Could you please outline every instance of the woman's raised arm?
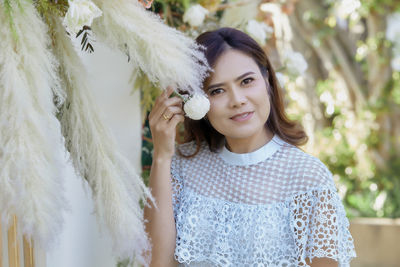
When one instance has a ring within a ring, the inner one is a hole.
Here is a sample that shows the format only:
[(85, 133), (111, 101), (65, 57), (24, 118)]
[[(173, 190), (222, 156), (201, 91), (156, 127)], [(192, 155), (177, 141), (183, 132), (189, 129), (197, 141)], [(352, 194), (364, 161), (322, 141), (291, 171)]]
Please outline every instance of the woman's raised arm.
[(154, 107), (149, 116), (149, 121), (154, 145), (153, 162), (151, 167), (149, 185), (152, 194), (156, 202), (157, 209), (149, 202), (149, 206), (145, 206), (144, 210), (145, 226), (152, 245), (152, 250), (151, 267), (177, 266), (177, 262), (174, 259), (174, 252), (176, 244), (176, 230), (173, 212), (171, 176), (170, 172), (172, 156), (174, 156), (176, 127), (178, 123), (184, 120), (182, 105), (182, 100), (177, 97), (168, 98), (174, 90), (169, 86), (156, 101)]

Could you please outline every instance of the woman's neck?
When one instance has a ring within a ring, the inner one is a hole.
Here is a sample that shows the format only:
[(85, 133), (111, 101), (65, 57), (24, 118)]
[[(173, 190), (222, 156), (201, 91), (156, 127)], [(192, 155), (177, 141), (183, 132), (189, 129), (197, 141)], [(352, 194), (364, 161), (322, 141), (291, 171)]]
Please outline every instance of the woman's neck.
[(266, 144), (272, 139), (274, 135), (268, 128), (264, 128), (263, 131), (262, 131), (255, 136), (253, 136), (245, 138), (234, 138), (226, 137), (226, 146), (229, 151), (236, 153), (249, 153), (254, 151), (260, 148)]

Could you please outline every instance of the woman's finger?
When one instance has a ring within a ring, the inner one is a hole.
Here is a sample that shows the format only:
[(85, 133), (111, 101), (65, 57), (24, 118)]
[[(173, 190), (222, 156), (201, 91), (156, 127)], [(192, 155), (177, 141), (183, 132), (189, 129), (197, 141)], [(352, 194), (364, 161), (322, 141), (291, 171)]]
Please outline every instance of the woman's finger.
[(165, 119), (169, 119), (173, 117), (176, 114), (181, 114), (183, 115), (184, 113), (182, 109), (182, 108), (175, 106), (168, 106), (164, 111), (161, 116)]
[(167, 97), (168, 97), (174, 92), (174, 88), (172, 86), (168, 86), (165, 90)]
[(154, 107), (151, 113), (151, 115), (149, 115), (149, 119), (152, 118), (153, 118), (156, 120), (162, 116), (169, 107), (175, 107), (181, 110), (182, 110), (182, 99), (181, 99), (178, 97), (171, 97), (173, 98), (169, 98), (163, 101), (158, 103), (158, 105)]
[(161, 95), (160, 96), (156, 98), (155, 103), (149, 115), (149, 118), (155, 114), (159, 115), (160, 113), (159, 108), (163, 109), (163, 103), (169, 99), (174, 99), (174, 102), (171, 103), (171, 102), (166, 103), (166, 105), (170, 105), (170, 104), (183, 106), (182, 105), (182, 101), (179, 97), (175, 97), (169, 98), (174, 91), (173, 87), (169, 86), (161, 93)]
[(155, 112), (159, 107), (161, 102), (166, 100), (166, 93), (164, 90), (155, 100), (154, 104), (150, 113), (150, 114)]
[[(156, 98), (154, 106), (157, 106), (160, 102), (164, 101), (169, 98), (169, 94), (170, 96), (174, 90), (173, 89), (172, 87), (168, 87), (164, 90), (163, 90), (161, 94)], [(172, 92), (171, 91), (172, 89)]]
[(174, 129), (174, 131), (177, 126), (178, 124), (179, 123), (184, 121), (184, 115), (182, 114), (175, 114), (169, 121), (168, 126)]
[(183, 116), (184, 114), (184, 113), (181, 108), (174, 106), (169, 106), (161, 116), (157, 122), (154, 123), (161, 125), (160, 126), (160, 127), (165, 128), (169, 128), (171, 127), (169, 123), (175, 116)]

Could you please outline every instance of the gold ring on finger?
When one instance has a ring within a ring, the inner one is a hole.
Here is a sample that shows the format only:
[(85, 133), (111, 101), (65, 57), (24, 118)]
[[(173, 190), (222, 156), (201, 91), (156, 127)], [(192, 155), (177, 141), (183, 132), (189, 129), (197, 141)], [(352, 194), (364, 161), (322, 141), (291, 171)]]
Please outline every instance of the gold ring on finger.
[(167, 116), (164, 114), (162, 115), (164, 119), (168, 121), (169, 119), (170, 121), (171, 117)]

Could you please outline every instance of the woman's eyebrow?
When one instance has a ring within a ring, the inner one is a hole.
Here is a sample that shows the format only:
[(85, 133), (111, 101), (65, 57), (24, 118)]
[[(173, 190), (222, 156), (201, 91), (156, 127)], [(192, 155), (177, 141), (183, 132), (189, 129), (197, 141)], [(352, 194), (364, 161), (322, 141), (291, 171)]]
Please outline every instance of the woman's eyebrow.
[[(207, 87), (207, 90), (213, 89), (214, 88), (219, 87), (225, 84), (223, 83), (216, 83), (218, 84), (214, 84)], [(254, 72), (250, 71), (251, 72), (247, 72), (241, 75), (234, 80), (237, 81), (241, 79), (250, 74), (254, 74)]]

